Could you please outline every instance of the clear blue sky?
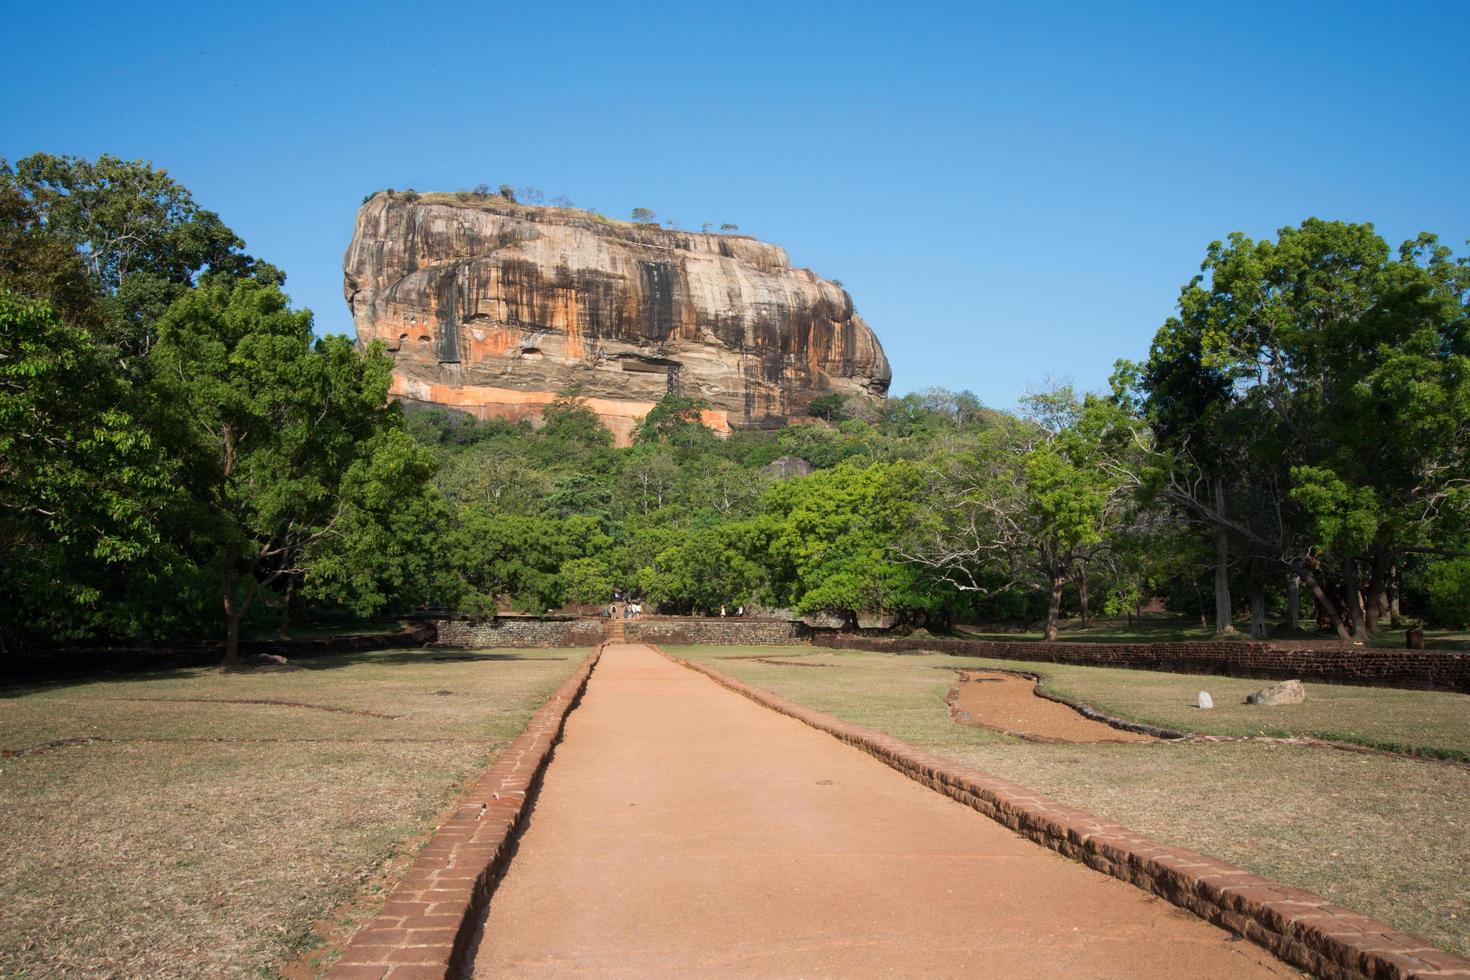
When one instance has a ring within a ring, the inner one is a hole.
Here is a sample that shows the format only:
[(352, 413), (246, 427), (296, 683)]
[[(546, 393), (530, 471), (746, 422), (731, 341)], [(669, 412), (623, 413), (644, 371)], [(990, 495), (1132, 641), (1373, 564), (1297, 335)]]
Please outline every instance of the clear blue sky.
[(13, 159), (36, 151), (149, 159), (166, 168), (246, 239), (249, 250), (285, 268), (292, 300), (315, 311), (319, 332), (350, 332), (339, 266), (363, 194), (384, 187), (455, 190), (481, 183), (533, 185), (618, 217), (641, 205), (688, 227), (727, 221), (787, 247), (796, 263), (843, 280), (891, 354), (897, 393), (935, 385), (970, 390), (1000, 408), (1049, 376), (1101, 388), (1116, 357), (1140, 357), (1211, 240), (1237, 229), (1259, 237), (1309, 216), (1373, 222), (1395, 243), (1425, 228), (1464, 251), (1470, 228), (1465, 172), (1470, 158), (1470, 3), (969, 4), (965, 3), (602, 3), (9, 4), (0, 46), (0, 155)]

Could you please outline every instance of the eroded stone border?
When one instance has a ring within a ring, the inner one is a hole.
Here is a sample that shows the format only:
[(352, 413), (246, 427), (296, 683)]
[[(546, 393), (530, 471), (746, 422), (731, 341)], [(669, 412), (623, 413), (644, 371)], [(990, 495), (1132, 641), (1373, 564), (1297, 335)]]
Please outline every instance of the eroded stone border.
[(530, 798), (536, 790), (570, 712), (580, 700), (604, 647), (601, 643), (533, 716), (524, 731), (501, 750), (448, 820), (441, 825), (389, 897), (378, 915), (354, 935), (338, 961), (323, 975), (332, 980), (442, 980), (457, 973), (477, 928), (478, 920), (508, 862)]
[(1197, 852), (1167, 846), (1082, 810), (1062, 805), (1019, 785), (933, 755), (877, 730), (853, 725), (728, 676), (711, 667), (673, 657), (654, 646), (661, 654), (768, 708), (794, 718), (862, 750), (909, 777), (972, 808), (1033, 841), (1157, 895), (1263, 947), (1287, 963), (1329, 980), (1397, 980), (1409, 978), (1470, 978), (1470, 962), (1376, 920), (1331, 903), (1319, 895), (1282, 884)]

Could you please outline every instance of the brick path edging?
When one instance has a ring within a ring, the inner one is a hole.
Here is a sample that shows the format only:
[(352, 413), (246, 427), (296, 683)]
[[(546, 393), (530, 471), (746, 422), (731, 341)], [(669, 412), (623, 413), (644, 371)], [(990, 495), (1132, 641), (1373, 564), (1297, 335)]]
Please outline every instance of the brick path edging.
[(508, 861), (528, 800), (537, 786), (570, 712), (581, 699), (590, 675), (603, 650), (600, 644), (532, 717), (524, 731), (501, 750), (452, 815), (438, 830), (386, 901), (379, 914), (355, 934), (338, 961), (324, 975), (329, 980), (442, 980), (457, 973), (476, 929), (480, 915)]
[(1267, 879), (1225, 862), (1188, 850), (1163, 845), (1118, 824), (1055, 802), (1021, 786), (935, 756), (877, 730), (857, 726), (732, 678), (713, 668), (657, 652), (770, 709), (789, 716), (864, 751), (907, 776), (974, 809), (1027, 838), (1163, 898), (1265, 948), (1284, 961), (1328, 980), (1403, 980), (1410, 978), (1470, 978), (1470, 962), (1371, 918), (1332, 904), (1321, 896)]

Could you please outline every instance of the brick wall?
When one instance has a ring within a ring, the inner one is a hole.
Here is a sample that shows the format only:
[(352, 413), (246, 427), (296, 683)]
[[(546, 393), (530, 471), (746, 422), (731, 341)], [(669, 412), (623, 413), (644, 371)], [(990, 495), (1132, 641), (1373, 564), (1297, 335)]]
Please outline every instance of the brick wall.
[(813, 631), (800, 621), (735, 618), (657, 618), (626, 621), (625, 634), (628, 641), (675, 645), (744, 645), (757, 646), (790, 645), (805, 643)]
[(435, 622), (440, 646), (475, 648), (517, 648), (592, 647), (603, 641), (603, 621), (597, 619), (545, 620), (526, 618), (499, 618), (491, 620), (439, 620)]
[(1129, 644), (956, 640), (931, 638), (885, 639), (821, 631), (810, 640), (820, 646), (888, 652), (929, 650), (948, 654), (1031, 661), (1270, 679), (1298, 678), (1307, 681), (1470, 693), (1470, 652), (1443, 650), (1405, 651), (1342, 647), (1276, 648), (1265, 642), (1189, 642)]

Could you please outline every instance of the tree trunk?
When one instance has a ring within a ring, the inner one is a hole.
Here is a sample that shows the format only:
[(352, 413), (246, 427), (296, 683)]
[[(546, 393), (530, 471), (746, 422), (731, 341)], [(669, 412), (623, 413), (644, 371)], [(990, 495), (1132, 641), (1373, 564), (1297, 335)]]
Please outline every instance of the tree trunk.
[(1230, 591), (1228, 561), (1228, 538), (1223, 530), (1216, 534), (1215, 604), (1215, 632), (1217, 636), (1232, 635), (1236, 632), (1233, 625), (1233, 605)]
[(1090, 616), (1088, 586), (1087, 567), (1084, 562), (1079, 568), (1077, 580), (1080, 610), (1081, 627), (1085, 629), (1091, 627)]
[(1300, 629), (1300, 577), (1294, 573), (1287, 577), (1286, 598), (1286, 628), (1294, 633)]
[(1049, 598), (1049, 602), (1044, 634), (1044, 641), (1050, 642), (1055, 641), (1057, 637), (1060, 608), (1063, 592), (1066, 581), (1065, 576), (1053, 575)]
[[(1226, 531), (1220, 528), (1216, 533), (1215, 606), (1215, 636), (1233, 635), (1235, 631), (1233, 624), (1233, 610), (1229, 582), (1229, 543)], [(1225, 497), (1223, 479), (1217, 478), (1214, 490), (1217, 513), (1223, 518), (1225, 514)]]
[(1365, 617), (1366, 633), (1371, 634), (1377, 631), (1381, 617), (1388, 613), (1388, 576), (1391, 568), (1387, 556), (1381, 548), (1374, 552), (1365, 605)]
[(282, 612), (279, 629), (279, 638), (285, 640), (289, 638), (291, 607), (296, 585), (296, 575), (287, 573), (286, 578), (285, 589), (283, 599)]
[(1264, 586), (1259, 580), (1252, 584), (1250, 596), (1251, 624), (1250, 632), (1253, 639), (1265, 639), (1267, 635), (1266, 622), (1265, 595)]
[(224, 610), (226, 618), (226, 635), (224, 657), (224, 665), (228, 667), (235, 666), (239, 660), (239, 629), (242, 612), (236, 597), (237, 561), (233, 554), (228, 554), (225, 558), (223, 571), (224, 587)]
[(1357, 563), (1356, 557), (1350, 557), (1344, 561), (1344, 589), (1352, 638), (1359, 641), (1367, 640), (1367, 631), (1359, 582)]
[(1390, 625), (1396, 627), (1400, 625), (1401, 614), (1400, 603), (1400, 584), (1401, 572), (1396, 564), (1391, 570), (1388, 594)]
[(1338, 612), (1335, 604), (1314, 576), (1309, 573), (1302, 573), (1302, 577), (1309, 587), (1314, 596), (1316, 602), (1319, 627), (1324, 623), (1334, 630), (1341, 639), (1350, 639), (1350, 635), (1345, 624)]

